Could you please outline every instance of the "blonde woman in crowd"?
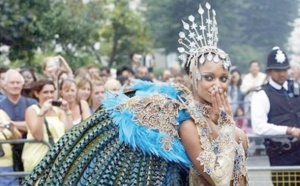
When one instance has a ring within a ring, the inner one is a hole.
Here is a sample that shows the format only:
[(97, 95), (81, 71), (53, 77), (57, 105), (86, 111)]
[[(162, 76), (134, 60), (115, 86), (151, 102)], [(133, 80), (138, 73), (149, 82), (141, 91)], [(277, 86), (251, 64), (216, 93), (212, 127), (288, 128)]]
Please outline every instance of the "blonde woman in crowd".
[(77, 97), (77, 88), (75, 80), (68, 78), (63, 80), (62, 81), (59, 87), (59, 89), (60, 97), (67, 101), (70, 109), (72, 113), (72, 120), (74, 125), (76, 125), (82, 121), (86, 119), (91, 115), (90, 110), (88, 103), (84, 100), (78, 100)]
[(103, 82), (98, 80), (94, 80), (93, 82), (92, 80), (92, 87), (91, 104), (91, 109), (92, 113), (94, 113), (102, 103), (103, 97), (104, 99), (105, 91), (104, 84)]
[(68, 73), (66, 72), (68, 71), (63, 70), (59, 70), (57, 76), (57, 81), (54, 83), (56, 83), (55, 86), (57, 87), (56, 90), (55, 99), (58, 99), (60, 97), (59, 94), (59, 86), (62, 81), (63, 80), (68, 78), (73, 78), (71, 77), (69, 77)]
[(55, 83), (57, 80), (57, 76), (59, 71), (62, 70), (67, 72), (68, 76), (69, 77), (73, 77), (73, 73), (70, 67), (66, 61), (62, 56), (58, 55), (59, 56), (53, 56), (45, 58), (43, 67), (43, 71), (44, 77), (48, 79), (52, 79)]
[(59, 82), (61, 78), (68, 77), (73, 78), (74, 76), (72, 70), (69, 65), (66, 61), (62, 56), (58, 55), (59, 56), (54, 56), (46, 57), (44, 61), (43, 70), (44, 78), (52, 80), (55, 84), (56, 89), (57, 91), (55, 95), (55, 99), (57, 99), (59, 96), (58, 92), (59, 88), (58, 89)]
[[(25, 119), (28, 130), (27, 139), (34, 139), (40, 141), (45, 141), (52, 145), (58, 141), (66, 132), (72, 128), (72, 124), (71, 111), (68, 102), (62, 99), (54, 105), (55, 90), (55, 86), (53, 81), (45, 79), (46, 80), (40, 80), (34, 84), (32, 90), (34, 95), (38, 101), (38, 104), (32, 105), (26, 110)], [(48, 146), (42, 143), (26, 143), (23, 150), (22, 157), (23, 162), (25, 171), (32, 171), (49, 150)]]
[(78, 89), (77, 94), (77, 99), (80, 100), (84, 100), (88, 102), (86, 103), (88, 103), (90, 107), (91, 105), (91, 100), (92, 88), (92, 84), (90, 80), (86, 78), (77, 78), (76, 80), (75, 78), (77, 89)]
[[(0, 140), (14, 139), (18, 139), (22, 138), (21, 134), (18, 130), (14, 125), (10, 123), (10, 119), (6, 112), (0, 109)], [(0, 173), (7, 172), (5, 173), (12, 172), (13, 172), (13, 164), (12, 149), (11, 145), (7, 143), (2, 143), (4, 144), (0, 144)], [(16, 177), (4, 176), (0, 176), (0, 186), (5, 186), (12, 185), (17, 186), (18, 182)]]
[(109, 91), (113, 93), (118, 93), (118, 92), (120, 89), (122, 85), (121, 84), (118, 80), (114, 79), (110, 79), (105, 83), (104, 87), (106, 91)]

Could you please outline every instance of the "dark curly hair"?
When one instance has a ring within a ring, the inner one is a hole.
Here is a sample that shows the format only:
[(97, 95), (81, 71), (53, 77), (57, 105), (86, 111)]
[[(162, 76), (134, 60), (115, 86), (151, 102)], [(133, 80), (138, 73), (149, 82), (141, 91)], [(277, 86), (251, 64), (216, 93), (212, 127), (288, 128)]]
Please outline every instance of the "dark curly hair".
[[(241, 73), (239, 69), (235, 68), (230, 71), (230, 75), (231, 75), (236, 72), (239, 74), (240, 78), (239, 78), (237, 86), (240, 87), (242, 83)], [(230, 81), (230, 85), (233, 85), (233, 81), (231, 77)]]
[(38, 92), (38, 93), (42, 90), (45, 85), (53, 85), (54, 89), (56, 89), (55, 86), (54, 82), (52, 80), (46, 79), (43, 79), (39, 80), (33, 83), (31, 87), (31, 91), (30, 93), (31, 97), (32, 97), (37, 100), (39, 99), (34, 95), (34, 91)]

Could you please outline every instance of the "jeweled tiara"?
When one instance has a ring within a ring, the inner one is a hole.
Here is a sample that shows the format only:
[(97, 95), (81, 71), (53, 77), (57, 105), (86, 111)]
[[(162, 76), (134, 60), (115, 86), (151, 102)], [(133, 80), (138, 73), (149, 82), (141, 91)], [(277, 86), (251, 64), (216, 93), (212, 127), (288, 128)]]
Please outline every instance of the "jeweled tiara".
[[(216, 18), (216, 12), (213, 10), (211, 10), (211, 5), (206, 2), (207, 16), (205, 20), (205, 11), (200, 4), (199, 7), (198, 12), (200, 15), (200, 26), (195, 22), (195, 18), (192, 14), (188, 18), (190, 24), (182, 20), (184, 31), (179, 32), (179, 38), (178, 42), (182, 46), (177, 49), (182, 54), (178, 57), (187, 63), (190, 68), (196, 67), (199, 64), (203, 64), (205, 61), (218, 62), (222, 61), (225, 69), (229, 69), (231, 65), (230, 59), (226, 53), (222, 50), (217, 47), (218, 40), (218, 28)], [(191, 62), (196, 63), (198, 64), (191, 64)]]

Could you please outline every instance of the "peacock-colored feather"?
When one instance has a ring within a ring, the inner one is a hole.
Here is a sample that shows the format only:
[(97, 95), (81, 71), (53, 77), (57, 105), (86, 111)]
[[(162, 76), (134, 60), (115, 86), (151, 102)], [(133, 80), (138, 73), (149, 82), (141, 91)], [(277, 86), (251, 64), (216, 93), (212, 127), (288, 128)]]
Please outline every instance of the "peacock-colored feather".
[[(128, 131), (124, 122), (121, 128), (120, 123), (116, 123), (114, 112), (112, 109), (105, 107), (100, 107), (97, 112), (85, 121), (75, 127), (61, 138), (49, 151), (40, 163), (25, 180), (23, 185), (27, 186), (36, 185), (122, 185), (187, 185), (188, 182), (187, 175), (188, 170), (185, 166), (189, 164), (179, 145), (178, 156), (159, 156), (161, 152), (157, 153), (150, 153), (144, 150), (146, 147), (133, 146), (125, 141), (120, 139), (120, 133), (123, 129)], [(139, 136), (136, 140), (144, 140), (143, 133), (134, 133)], [(128, 123), (132, 129), (136, 130), (132, 124)], [(169, 90), (167, 86), (163, 86), (164, 90)], [(129, 99), (129, 97), (124, 96), (124, 98)], [(180, 163), (183, 167), (179, 166)]]
[(77, 126), (64, 136), (60, 140), (47, 154), (41, 162), (26, 179), (23, 185), (34, 185), (38, 182), (38, 185), (164, 185), (169, 164), (163, 159), (153, 155), (145, 154), (139, 149), (133, 149), (128, 145), (120, 142), (118, 135), (118, 127), (109, 118), (109, 112), (101, 108), (94, 117), (90, 118), (79, 126)]
[[(178, 125), (167, 121), (174, 120), (178, 121), (178, 124), (185, 120), (191, 118), (184, 108), (178, 109), (179, 100), (176, 100), (179, 93), (179, 90), (175, 87), (168, 84), (155, 84), (147, 82), (140, 83), (138, 80), (137, 83), (132, 85), (133, 88), (137, 88), (135, 97), (132, 99), (125, 94), (119, 93), (118, 96), (111, 94), (107, 94), (103, 104), (106, 108), (112, 110), (112, 117), (114, 121), (119, 127), (119, 140), (129, 145), (133, 148), (140, 148), (143, 152), (156, 155), (162, 157), (168, 161), (173, 161), (182, 164), (188, 168), (191, 164), (191, 163), (185, 151), (184, 147), (176, 135), (172, 136), (165, 132), (171, 130), (173, 135), (180, 128), (177, 128)], [(154, 122), (144, 125), (147, 121), (156, 119), (146, 118), (147, 114), (145, 116), (137, 115), (148, 108), (154, 108), (153, 113), (148, 113), (161, 122)], [(172, 111), (164, 113), (159, 111), (167, 105), (172, 107)], [(162, 147), (165, 139), (170, 140), (168, 143), (170, 147), (167, 149)], [(156, 101), (156, 97), (158, 97), (164, 101)], [(157, 92), (162, 94), (157, 96)], [(150, 101), (146, 99), (150, 97)], [(147, 89), (141, 89), (145, 87)], [(148, 103), (146, 104), (140, 104), (142, 103)], [(167, 129), (164, 132), (163, 129)]]
[[(59, 183), (63, 183), (63, 179), (68, 178), (70, 172), (73, 172), (73, 170), (70, 166), (74, 163), (74, 160), (80, 159), (79, 156), (83, 150), (83, 149), (87, 150), (83, 152), (91, 152), (91, 148), (90, 147), (94, 148), (94, 143), (93, 142), (96, 137), (101, 140), (100, 136), (104, 134), (105, 135), (109, 128), (108, 126), (110, 122), (108, 121), (110, 120), (104, 120), (101, 125), (97, 125), (93, 127), (89, 127), (91, 128), (81, 136), (81, 140), (76, 142), (75, 144), (69, 143), (67, 144), (72, 148), (64, 149), (64, 153), (60, 153), (58, 157), (56, 158), (59, 160), (54, 163), (54, 168), (50, 170), (48, 174), (50, 179), (46, 179), (45, 183), (48, 184)], [(101, 145), (105, 143), (105, 141), (96, 141), (100, 143), (98, 144)], [(109, 138), (105, 137), (104, 140), (109, 140)], [(87, 161), (83, 161), (84, 164)], [(85, 155), (87, 154), (82, 154)]]
[[(107, 156), (105, 155), (111, 151), (108, 150), (113, 149), (114, 151), (118, 150), (118, 149), (117, 145), (121, 146), (118, 144), (117, 135), (116, 131), (112, 130), (106, 132), (106, 134), (97, 136), (93, 141), (89, 143), (85, 150), (81, 152), (80, 156), (77, 158), (76, 162), (71, 164), (71, 166), (68, 170), (68, 172), (66, 176), (68, 179), (64, 181), (65, 183), (72, 184), (77, 183), (79, 178), (81, 177), (84, 170), (90, 163), (93, 158), (94, 158), (95, 154), (99, 154), (96, 156)], [(103, 141), (103, 144), (98, 142)]]
[[(100, 133), (105, 131), (99, 130), (99, 128), (106, 129), (108, 125), (112, 128), (116, 128), (116, 125), (112, 124), (111, 120), (108, 120), (109, 116), (109, 112), (104, 112), (104, 108), (100, 108), (98, 112), (96, 113), (88, 120), (75, 127), (69, 132), (62, 137), (47, 154), (40, 163), (26, 179), (23, 185), (31, 185), (39, 181), (40, 184), (49, 183), (45, 181), (48, 177), (53, 182), (58, 181), (55, 178), (65, 172), (58, 173), (63, 166), (66, 162), (64, 160), (71, 162), (76, 159), (74, 153), (70, 153), (73, 149), (77, 143), (84, 143), (88, 144), (91, 140), (82, 137), (86, 135), (91, 137), (98, 134), (97, 130)], [(81, 146), (81, 150), (83, 150), (85, 146)], [(96, 126), (98, 128), (93, 128)]]
[(113, 168), (115, 168), (116, 164), (116, 163), (113, 158), (118, 159), (120, 158), (120, 153), (116, 152), (120, 149), (118, 148), (111, 148), (109, 149), (104, 149), (106, 152), (102, 155), (104, 156), (98, 156), (99, 160), (95, 170), (98, 172), (95, 172), (93, 176), (93, 180), (94, 184), (98, 183), (100, 184), (109, 183), (110, 176), (112, 176), (113, 172)]

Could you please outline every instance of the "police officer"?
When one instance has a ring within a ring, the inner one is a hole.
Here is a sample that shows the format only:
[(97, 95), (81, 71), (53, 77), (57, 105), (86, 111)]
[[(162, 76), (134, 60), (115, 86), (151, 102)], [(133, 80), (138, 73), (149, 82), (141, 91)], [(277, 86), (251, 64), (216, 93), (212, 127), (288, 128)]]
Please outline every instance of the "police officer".
[[(269, 77), (269, 79), (267, 83), (259, 88), (254, 94), (251, 103), (252, 108), (251, 116), (253, 131), (259, 135), (270, 136), (265, 138), (265, 142), (264, 142), (271, 166), (285, 166), (300, 165), (300, 108), (299, 85), (288, 79), (288, 70), (290, 66), (287, 56), (279, 47), (274, 47), (268, 56), (267, 65), (267, 70)], [(275, 174), (279, 174), (275, 172), (272, 175), (272, 180), (274, 185), (278, 184)]]

